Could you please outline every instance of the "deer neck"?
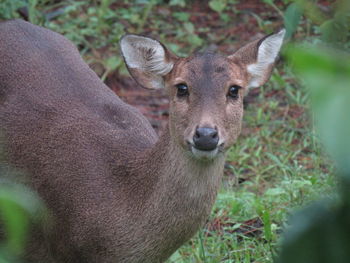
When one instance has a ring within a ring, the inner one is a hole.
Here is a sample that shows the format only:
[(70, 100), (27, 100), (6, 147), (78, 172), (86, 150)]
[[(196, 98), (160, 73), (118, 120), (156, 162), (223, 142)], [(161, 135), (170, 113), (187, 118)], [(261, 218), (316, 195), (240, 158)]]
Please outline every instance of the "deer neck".
[(224, 165), (225, 157), (223, 153), (214, 160), (202, 161), (194, 158), (191, 154), (176, 143), (171, 135), (168, 126), (157, 143), (145, 155), (143, 165), (139, 166), (146, 172), (148, 178), (153, 178), (152, 194), (150, 196), (150, 201), (153, 208), (157, 207), (161, 211), (167, 211), (167, 208), (172, 209), (172, 212), (179, 210), (179, 212), (186, 214), (188, 212), (192, 213), (196, 210), (200, 210), (204, 212), (206, 218), (214, 201), (220, 184)]
[(135, 220), (138, 231), (135, 235), (144, 237), (152, 241), (152, 245), (147, 248), (145, 254), (159, 255), (159, 258), (165, 259), (171, 255), (181, 244), (193, 236), (193, 235), (205, 222), (209, 215), (217, 194), (223, 171), (225, 157), (223, 154), (215, 159), (207, 162), (200, 161), (194, 158), (175, 142), (167, 128), (156, 144), (150, 149), (143, 153), (142, 161), (137, 164), (137, 174), (142, 175), (136, 179), (142, 187), (140, 189), (148, 189), (148, 193), (144, 192), (144, 197), (139, 198), (134, 203), (140, 208), (138, 216), (139, 220)]

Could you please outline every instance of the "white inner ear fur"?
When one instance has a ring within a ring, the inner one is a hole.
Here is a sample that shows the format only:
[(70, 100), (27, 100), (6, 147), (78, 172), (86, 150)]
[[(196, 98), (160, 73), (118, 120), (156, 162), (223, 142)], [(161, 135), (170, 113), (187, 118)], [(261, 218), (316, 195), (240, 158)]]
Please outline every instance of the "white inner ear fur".
[(270, 36), (265, 39), (259, 46), (258, 51), (257, 62), (253, 64), (248, 65), (247, 70), (252, 76), (250, 81), (247, 87), (257, 87), (261, 86), (266, 79), (266, 74), (269, 74), (269, 68), (275, 61), (282, 45), (285, 33), (284, 29), (278, 33)]
[(170, 72), (173, 67), (173, 63), (170, 61), (166, 62), (165, 51), (162, 45), (157, 41), (149, 38), (133, 35), (126, 35), (121, 41), (120, 46), (127, 65), (130, 68), (135, 68), (143, 71), (146, 73), (151, 73), (158, 76), (163, 76)]

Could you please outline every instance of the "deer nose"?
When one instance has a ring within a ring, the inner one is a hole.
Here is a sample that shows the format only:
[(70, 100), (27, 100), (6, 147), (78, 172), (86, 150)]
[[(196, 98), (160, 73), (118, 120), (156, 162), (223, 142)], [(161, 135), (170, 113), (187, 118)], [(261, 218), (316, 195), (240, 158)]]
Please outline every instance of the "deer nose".
[(212, 128), (204, 127), (202, 128), (197, 128), (195, 133), (193, 137), (194, 146), (199, 150), (208, 151), (214, 150), (217, 146), (219, 141), (219, 138), (217, 130)]

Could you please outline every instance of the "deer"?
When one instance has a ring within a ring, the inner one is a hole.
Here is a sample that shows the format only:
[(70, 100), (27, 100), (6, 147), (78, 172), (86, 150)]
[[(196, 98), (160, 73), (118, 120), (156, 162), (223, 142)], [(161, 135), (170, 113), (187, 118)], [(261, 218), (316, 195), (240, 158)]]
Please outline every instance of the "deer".
[(190, 239), (207, 220), (219, 189), (224, 167), (226, 152), (235, 142), (240, 133), (243, 113), (243, 99), (249, 88), (261, 86), (269, 80), (283, 42), (284, 30), (250, 42), (229, 55), (210, 52), (198, 52), (184, 58), (177, 56), (156, 39), (127, 33), (120, 39), (120, 50), (130, 74), (139, 86), (150, 89), (166, 89), (169, 99), (169, 121), (159, 137), (146, 118), (135, 108), (123, 102), (96, 74), (83, 60), (74, 44), (60, 34), (21, 20), (11, 20), (0, 23), (0, 132), (4, 138), (4, 153), (9, 164), (26, 174), (25, 184), (38, 193), (47, 208), (49, 215), (45, 224), (33, 225), (26, 249), (21, 256), (27, 262), (41, 262), (136, 263), (140, 262), (159, 263), (166, 261), (180, 246)]

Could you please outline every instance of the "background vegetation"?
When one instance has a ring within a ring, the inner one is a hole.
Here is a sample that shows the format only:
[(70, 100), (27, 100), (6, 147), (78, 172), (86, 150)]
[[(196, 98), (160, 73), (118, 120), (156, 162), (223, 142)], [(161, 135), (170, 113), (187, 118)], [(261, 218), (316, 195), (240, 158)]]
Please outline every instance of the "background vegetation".
[[(296, 0), (276, 1), (272, 0), (254, 1), (218, 0), (204, 1), (188, 0), (82, 1), (28, 0), (1, 0), (0, 20), (20, 17), (63, 34), (76, 44), (87, 62), (114, 91), (144, 111), (152, 111), (151, 121), (163, 122), (167, 115), (164, 97), (158, 97), (148, 91), (133, 93), (135, 83), (129, 80), (118, 51), (118, 41), (125, 32), (140, 33), (158, 38), (177, 54), (184, 56), (200, 48), (207, 48), (229, 54), (245, 42), (285, 27), (287, 31), (287, 45), (269, 83), (262, 87), (251, 90), (245, 101), (245, 114), (243, 131), (237, 143), (228, 154), (223, 185), (212, 213), (205, 227), (190, 241), (178, 250), (168, 261), (181, 263), (194, 262), (260, 262), (346, 262), (349, 245), (350, 228), (349, 223), (349, 164), (350, 148), (348, 136), (350, 129), (348, 112), (350, 74), (349, 57), (350, 42), (349, 25), (350, 10), (348, 1)], [(15, 256), (21, 248), (22, 227), (33, 213), (20, 211), (32, 211), (15, 198), (16, 192), (9, 193), (5, 184), (0, 185), (0, 210), (3, 217), (9, 222), (7, 247), (13, 247)], [(323, 198), (289, 221), (292, 211), (311, 204), (313, 200)], [(5, 254), (0, 250), (0, 262), (5, 262)], [(329, 150), (330, 155), (325, 154), (325, 148)], [(283, 243), (281, 236), (286, 231)], [(14, 236), (20, 239), (14, 243)], [(146, 95), (154, 97), (139, 98)], [(31, 195), (32, 200), (39, 199)], [(320, 138), (326, 145), (321, 145)]]

